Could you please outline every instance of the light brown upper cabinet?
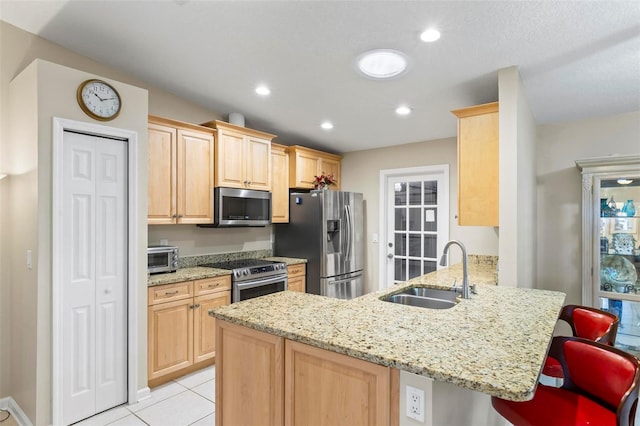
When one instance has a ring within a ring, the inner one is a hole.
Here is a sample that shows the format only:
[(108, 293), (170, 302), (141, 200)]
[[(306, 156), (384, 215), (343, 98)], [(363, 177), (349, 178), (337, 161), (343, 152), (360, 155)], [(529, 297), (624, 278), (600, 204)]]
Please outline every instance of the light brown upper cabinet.
[(287, 147), (271, 143), (271, 165), (272, 169), (271, 178), (272, 204), (272, 223), (289, 223), (289, 156)]
[(340, 189), (341, 182), (340, 169), (341, 156), (311, 149), (301, 146), (295, 145), (289, 147), (290, 162), (289, 183), (289, 188), (314, 189), (314, 177), (323, 174), (332, 174), (337, 182), (331, 189)]
[(271, 157), (270, 152), (271, 140), (276, 136), (221, 121), (215, 120), (203, 124), (203, 126), (217, 129), (217, 137), (215, 147), (215, 161), (216, 165), (215, 186), (269, 191), (271, 187)]
[(148, 223), (153, 225), (160, 224), (196, 224), (211, 223), (213, 219), (213, 202), (212, 204), (214, 137), (211, 129), (196, 125), (149, 115), (148, 134)]
[(498, 102), (464, 108), (452, 111), (458, 118), (458, 224), (472, 226), (499, 226), (499, 106)]

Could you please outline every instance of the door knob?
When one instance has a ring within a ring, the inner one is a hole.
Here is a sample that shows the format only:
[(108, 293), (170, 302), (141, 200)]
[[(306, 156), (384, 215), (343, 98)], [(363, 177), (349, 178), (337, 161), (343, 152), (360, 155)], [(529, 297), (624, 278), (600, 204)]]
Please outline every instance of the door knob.
[(388, 259), (393, 259), (394, 255), (391, 253), (390, 252), (387, 256)]

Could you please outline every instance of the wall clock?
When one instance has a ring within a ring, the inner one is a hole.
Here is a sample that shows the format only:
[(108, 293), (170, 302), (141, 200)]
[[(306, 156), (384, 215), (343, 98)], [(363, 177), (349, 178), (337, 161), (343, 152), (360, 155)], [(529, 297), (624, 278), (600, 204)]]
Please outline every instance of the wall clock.
[(80, 84), (77, 91), (77, 100), (81, 108), (87, 115), (96, 120), (103, 121), (109, 121), (117, 117), (121, 110), (122, 104), (121, 99), (116, 89), (109, 84), (101, 80), (95, 79), (89, 79)]

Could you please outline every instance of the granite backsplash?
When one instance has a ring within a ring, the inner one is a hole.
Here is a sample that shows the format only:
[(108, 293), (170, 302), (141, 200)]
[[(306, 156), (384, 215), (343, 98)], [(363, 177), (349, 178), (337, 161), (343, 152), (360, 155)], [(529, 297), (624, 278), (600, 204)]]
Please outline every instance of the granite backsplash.
[(260, 258), (269, 257), (273, 256), (273, 250), (256, 250), (252, 251), (248, 251), (225, 253), (205, 255), (188, 256), (180, 257), (178, 265), (179, 268), (187, 268), (209, 263), (219, 263), (234, 260)]

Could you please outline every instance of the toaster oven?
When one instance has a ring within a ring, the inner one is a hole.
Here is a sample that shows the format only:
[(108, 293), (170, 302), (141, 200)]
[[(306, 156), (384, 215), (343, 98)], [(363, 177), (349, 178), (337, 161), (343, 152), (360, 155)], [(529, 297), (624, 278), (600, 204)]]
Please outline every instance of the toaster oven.
[(160, 273), (175, 272), (178, 268), (179, 251), (178, 247), (172, 246), (148, 246), (148, 272), (152, 274), (155, 273)]

